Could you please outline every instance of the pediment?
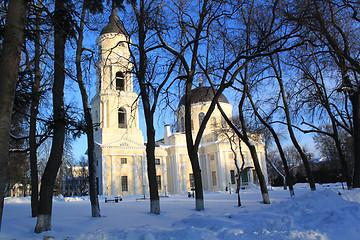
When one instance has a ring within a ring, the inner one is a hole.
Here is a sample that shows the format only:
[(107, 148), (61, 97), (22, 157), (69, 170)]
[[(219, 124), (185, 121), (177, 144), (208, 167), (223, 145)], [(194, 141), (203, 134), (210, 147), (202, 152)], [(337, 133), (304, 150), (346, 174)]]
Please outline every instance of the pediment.
[(135, 148), (140, 148), (138, 147), (144, 148), (144, 144), (139, 143), (128, 137), (124, 136), (120, 138), (106, 144), (101, 145), (106, 148), (111, 147), (118, 147)]

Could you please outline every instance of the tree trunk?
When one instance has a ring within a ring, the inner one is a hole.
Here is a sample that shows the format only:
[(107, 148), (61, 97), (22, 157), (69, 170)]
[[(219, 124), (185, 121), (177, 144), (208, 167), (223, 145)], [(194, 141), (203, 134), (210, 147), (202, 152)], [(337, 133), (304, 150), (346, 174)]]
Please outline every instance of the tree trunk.
[(155, 155), (155, 135), (154, 122), (153, 118), (157, 100), (155, 95), (154, 99), (153, 107), (151, 107), (149, 96), (150, 96), (149, 88), (147, 87), (146, 74), (147, 69), (148, 65), (145, 42), (146, 38), (146, 28), (145, 21), (146, 15), (145, 10), (144, 1), (140, 1), (140, 11), (137, 10), (136, 2), (132, 2), (132, 8), (135, 13), (138, 26), (139, 48), (139, 68), (136, 74), (137, 76), (140, 87), (140, 93), (142, 101), (145, 114), (146, 125), (147, 131), (147, 140), (146, 151), (148, 176), (150, 196), (150, 212), (156, 214), (160, 214), (160, 203), (157, 182), (156, 176)]
[(1, 230), (1, 225), (5, 194), (7, 182), (7, 169), (9, 158), (9, 143), (10, 137), (11, 119), (14, 99), (19, 65), (20, 59), (21, 45), (23, 41), (25, 19), (26, 13), (26, 8), (27, 0), (14, 0), (9, 2), (6, 18), (6, 22), (2, 49), (0, 61), (0, 103), (0, 151), (0, 228)]
[(203, 189), (202, 182), (201, 171), (199, 163), (198, 155), (197, 151), (192, 150), (194, 151), (189, 152), (189, 156), (191, 163), (194, 176), (195, 190), (195, 210), (199, 211), (204, 210), (204, 202)]
[[(283, 164), (285, 172), (285, 176), (284, 183), (285, 187), (288, 186), (289, 188), (290, 195), (291, 197), (295, 195), (295, 194), (291, 177), (291, 175), (287, 162), (284, 152), (279, 139), (273, 128), (270, 125), (270, 128), (268, 128), (271, 132), (273, 136), (277, 147)], [(271, 131), (270, 129), (271, 127)]]
[(41, 180), (40, 201), (39, 199), (37, 222), (34, 232), (39, 233), (51, 230), (52, 201), (54, 185), (57, 173), (61, 164), (63, 152), (63, 148), (65, 136), (65, 120), (64, 99), (64, 92), (65, 74), (64, 63), (66, 36), (65, 31), (63, 28), (63, 14), (66, 10), (64, 5), (64, 1), (60, 0), (55, 0), (54, 25), (54, 45), (55, 51), (54, 60), (54, 80), (52, 92), (53, 94), (53, 107), (54, 129), (54, 133), (50, 155), (43, 175)]
[[(227, 123), (240, 139), (246, 144), (250, 151), (253, 161), (256, 173), (257, 173), (259, 181), (261, 193), (262, 193), (263, 203), (266, 204), (270, 204), (270, 200), (264, 176), (262, 173), (259, 162), (257, 157), (256, 150), (255, 146), (251, 143), (248, 137), (240, 133), (240, 132), (227, 116), (226, 114), (221, 107), (221, 106), (218, 102), (217, 104), (218, 108)], [(239, 107), (239, 110), (241, 110), (241, 107)]]
[[(153, 121), (153, 115), (150, 109), (150, 104), (148, 96), (146, 90), (145, 81), (140, 81), (139, 79), (141, 91), (142, 100), (145, 114), (146, 125), (147, 129), (147, 140), (146, 151), (148, 176), (150, 196), (150, 212), (156, 214), (160, 214), (160, 203), (158, 189), (156, 176), (155, 155), (155, 131)], [(145, 74), (144, 76), (141, 72), (138, 76), (142, 76), (144, 80)]]
[(41, 77), (40, 66), (40, 10), (36, 8), (36, 20), (35, 18), (36, 26), (35, 39), (34, 43), (35, 47), (34, 68), (34, 81), (32, 84), (32, 99), (30, 113), (29, 141), (30, 155), (29, 153), (30, 160), (31, 182), (31, 207), (32, 217), (36, 217), (38, 209), (38, 180), (37, 157), (37, 151), (36, 132), (37, 124), (36, 120), (39, 111), (38, 110), (40, 98), (40, 93), (39, 93)]
[[(262, 172), (257, 155), (256, 151), (256, 147), (253, 145), (248, 136), (246, 122), (245, 118), (243, 114), (243, 108), (246, 97), (246, 95), (248, 92), (248, 86), (247, 82), (248, 74), (248, 66), (246, 66), (244, 76), (242, 80), (243, 80), (244, 89), (239, 104), (238, 103), (239, 118), (241, 125), (242, 132), (243, 134), (238, 135), (244, 142), (247, 146), (249, 149), (258, 178), (264, 204), (270, 204), (270, 200), (266, 184), (266, 181)], [(229, 121), (230, 123), (230, 120), (226, 117)], [(227, 115), (224, 113), (223, 111), (224, 115)], [(220, 104), (217, 105), (220, 106)], [(237, 129), (236, 130), (239, 132)]]
[(156, 176), (155, 155), (155, 130), (153, 126), (153, 115), (148, 111), (149, 104), (145, 104), (143, 100), (147, 129), (147, 137), (148, 139), (146, 148), (147, 158), (148, 177), (150, 194), (150, 212), (156, 214), (160, 214), (160, 203)]
[(360, 136), (360, 95), (358, 91), (349, 96), (352, 103), (353, 113), (353, 137), (354, 157), (354, 168), (353, 183), (353, 187), (356, 188), (360, 188)]
[(244, 168), (245, 163), (244, 160), (241, 144), (240, 138), (239, 140), (239, 152), (241, 157), (242, 163), (240, 168), (237, 161), (236, 153), (232, 148), (233, 152), (235, 159), (234, 158), (236, 168), (237, 170), (237, 186), (236, 190), (238, 203), (238, 207), (240, 207), (242, 205), (241, 202), (240, 194), (241, 184), (241, 174)]
[(93, 123), (91, 113), (91, 109), (89, 105), (88, 98), (85, 85), (82, 74), (81, 59), (83, 48), (82, 49), (83, 38), (84, 22), (86, 11), (85, 7), (83, 5), (80, 22), (80, 26), (78, 30), (78, 34), (79, 34), (77, 42), (76, 61), (77, 79), (79, 87), (81, 94), (84, 113), (85, 120), (86, 124), (86, 129), (88, 149), (87, 152), (88, 156), (89, 178), (89, 191), (91, 206), (92, 217), (101, 217), (100, 210), (97, 189), (96, 183), (95, 150)]
[(289, 108), (285, 94), (285, 90), (283, 84), (281, 76), (281, 70), (280, 72), (276, 69), (274, 61), (272, 57), (270, 57), (270, 58), (272, 65), (274, 71), (279, 85), (280, 91), (284, 107), (283, 108), (285, 113), (286, 121), (287, 128), (290, 136), (290, 138), (294, 146), (300, 155), (301, 158), (304, 166), (307, 177), (307, 180), (310, 186), (311, 191), (315, 191), (316, 190), (315, 181), (312, 174), (309, 161), (308, 158), (300, 145), (297, 140), (294, 133), (292, 126)]
[[(338, 137), (338, 133), (336, 131), (336, 135), (334, 132), (334, 139), (336, 147), (339, 157), (342, 168), (342, 173), (344, 176), (345, 182), (346, 180), (348, 190), (351, 190), (353, 184), (351, 179), (351, 175), (348, 164), (346, 161), (342, 147)], [(335, 128), (337, 127), (335, 126), (334, 126)]]
[(260, 121), (271, 133), (273, 137), (280, 155), (284, 168), (285, 172), (285, 176), (284, 187), (289, 186), (289, 190), (291, 198), (294, 194), (295, 195), (291, 178), (290, 170), (289, 169), (285, 155), (279, 139), (275, 131), (271, 126), (271, 125), (266, 122), (261, 116), (256, 108), (251, 96), (248, 92), (247, 94), (255, 114)]
[(251, 145), (247, 145), (250, 151), (250, 153), (252, 157), (256, 173), (258, 177), (261, 191), (263, 199), (263, 203), (268, 204), (270, 204), (270, 200), (266, 184), (266, 181), (261, 169), (256, 151), (256, 147), (254, 145), (250, 144)]
[[(186, 80), (185, 103), (185, 131), (187, 147), (189, 157), (192, 167), (194, 177), (195, 189), (195, 209), (198, 211), (204, 210), (204, 206), (203, 189), (202, 183), (201, 170), (199, 165), (198, 152), (198, 147), (194, 146), (192, 134), (191, 121), (191, 93), (192, 81)], [(189, 76), (190, 80), (194, 76)]]

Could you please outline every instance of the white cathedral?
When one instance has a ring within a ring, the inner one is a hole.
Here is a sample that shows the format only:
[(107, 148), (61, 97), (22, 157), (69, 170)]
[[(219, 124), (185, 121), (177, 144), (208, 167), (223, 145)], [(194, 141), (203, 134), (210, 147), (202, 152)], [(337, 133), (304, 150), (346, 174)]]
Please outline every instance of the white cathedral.
[[(131, 39), (119, 19), (114, 8), (109, 19), (109, 23), (105, 26), (96, 42), (98, 46), (98, 60), (96, 64), (97, 77), (96, 82), (96, 93), (91, 102), (94, 122), (100, 124), (95, 130), (97, 174), (99, 186), (99, 195), (149, 195), (145, 146), (143, 134), (139, 127), (138, 101), (138, 94), (133, 91), (133, 78), (131, 73), (132, 65), (130, 61), (130, 54), (127, 42)], [(169, 125), (165, 125), (165, 137), (157, 142), (155, 164), (159, 194), (189, 192), (194, 186), (194, 182), (191, 165), (187, 152), (186, 141), (184, 130), (184, 100), (180, 100), (177, 116), (177, 131), (172, 133)], [(202, 174), (203, 187), (205, 191), (223, 191), (227, 189), (236, 187), (236, 167), (234, 161), (234, 154), (231, 149), (229, 140), (222, 132), (228, 128), (218, 109), (215, 109), (206, 127), (199, 149), (199, 157)], [(200, 86), (192, 90), (192, 131), (195, 136), (213, 97), (213, 93), (209, 87)], [(257, 184), (257, 178), (250, 154), (245, 144), (241, 143), (244, 160), (244, 170), (241, 175), (242, 186)], [(265, 147), (262, 141), (258, 139), (255, 143), (260, 164), (266, 180), (267, 174), (265, 159)], [(233, 107), (223, 94), (219, 100), (222, 108), (231, 119)], [(242, 163), (239, 149), (236, 152), (240, 167)]]

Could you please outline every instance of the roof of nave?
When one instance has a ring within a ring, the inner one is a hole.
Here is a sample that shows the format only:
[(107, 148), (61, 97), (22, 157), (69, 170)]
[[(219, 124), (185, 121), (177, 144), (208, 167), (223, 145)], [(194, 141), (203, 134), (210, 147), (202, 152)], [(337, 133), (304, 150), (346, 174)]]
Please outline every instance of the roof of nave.
[[(215, 95), (211, 88), (212, 87), (206, 87), (200, 86), (193, 89), (191, 91), (191, 104), (206, 102), (212, 101)], [(229, 103), (226, 97), (222, 94), (221, 95), (218, 100), (219, 102), (228, 103)], [(185, 94), (181, 99), (179, 103), (179, 107), (185, 105)]]
[(122, 21), (119, 18), (117, 14), (117, 11), (115, 7), (113, 7), (112, 12), (109, 18), (109, 22), (102, 30), (100, 35), (106, 34), (109, 33), (115, 33), (124, 34), (125, 36), (129, 36), (126, 30), (123, 25)]

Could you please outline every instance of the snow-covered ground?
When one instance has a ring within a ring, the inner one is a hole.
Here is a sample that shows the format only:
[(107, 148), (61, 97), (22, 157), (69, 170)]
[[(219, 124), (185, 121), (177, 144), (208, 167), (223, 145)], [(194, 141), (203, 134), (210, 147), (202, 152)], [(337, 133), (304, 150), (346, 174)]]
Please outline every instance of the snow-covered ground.
[(121, 203), (104, 203), (104, 197), (100, 197), (102, 218), (90, 218), (90, 206), (89, 197), (55, 198), (53, 206), (52, 231), (39, 234), (33, 233), (37, 218), (30, 218), (30, 198), (6, 198), (0, 239), (66, 239), (95, 240), (138, 239), (148, 240), (159, 239), (200, 240), (223, 239), (348, 239), (360, 240), (360, 190), (342, 190), (340, 184), (324, 185), (318, 185), (318, 190), (312, 193), (305, 184), (297, 184), (295, 190), (296, 196), (290, 199), (289, 193), (281, 188), (272, 188), (269, 192), (272, 203), (268, 205), (261, 204), (261, 194), (258, 188), (245, 190), (241, 192), (243, 206), (238, 209), (236, 195), (223, 192), (205, 193), (205, 211), (198, 212), (194, 210), (194, 199), (184, 194), (171, 195), (167, 198), (161, 198), (161, 215), (154, 215), (149, 213), (149, 204), (148, 200), (135, 201), (137, 196), (125, 197)]

